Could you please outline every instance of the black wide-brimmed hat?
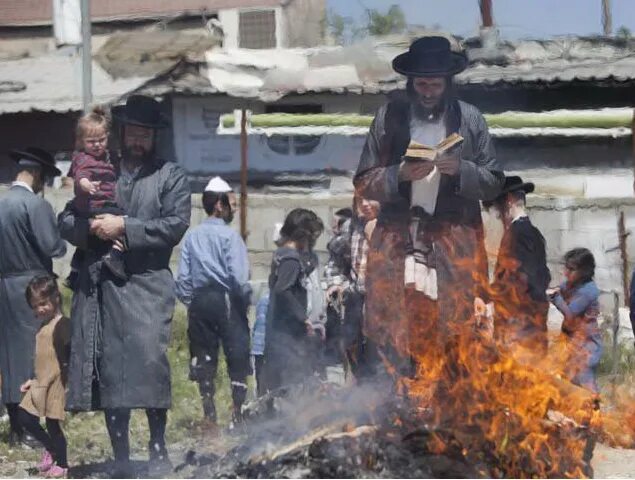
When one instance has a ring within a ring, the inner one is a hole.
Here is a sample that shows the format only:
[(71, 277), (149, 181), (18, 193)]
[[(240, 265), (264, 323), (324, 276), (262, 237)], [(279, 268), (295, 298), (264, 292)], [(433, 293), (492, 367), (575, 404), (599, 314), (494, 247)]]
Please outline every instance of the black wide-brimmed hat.
[(525, 194), (532, 193), (535, 189), (535, 184), (531, 182), (524, 182), (521, 177), (517, 176), (506, 176), (504, 185), (500, 193), (494, 200), (490, 201), (484, 201), (483, 206), (487, 208), (491, 207), (493, 204), (498, 202), (504, 199), (508, 193), (519, 191), (523, 191)]
[(160, 104), (153, 98), (141, 95), (132, 95), (127, 100), (125, 105), (116, 106), (112, 108), (112, 116), (119, 121), (125, 124), (129, 124), (154, 129), (159, 129), (167, 127), (170, 124), (161, 111)]
[(466, 68), (468, 64), (468, 59), (464, 53), (452, 51), (450, 42), (447, 38), (439, 36), (427, 36), (415, 40), (411, 45), (408, 52), (399, 55), (393, 59), (392, 66), (395, 71), (403, 75), (411, 77), (422, 77), (445, 76), (458, 74)]
[(55, 159), (50, 153), (40, 148), (34, 147), (28, 147), (23, 150), (11, 150), (8, 155), (20, 166), (41, 168), (45, 177), (55, 177), (61, 175), (61, 171), (55, 166)]

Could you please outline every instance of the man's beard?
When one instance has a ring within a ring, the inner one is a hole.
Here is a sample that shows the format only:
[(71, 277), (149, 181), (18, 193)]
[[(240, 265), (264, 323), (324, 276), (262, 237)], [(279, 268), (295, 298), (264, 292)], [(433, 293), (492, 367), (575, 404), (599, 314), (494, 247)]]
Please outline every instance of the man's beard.
[(443, 115), (446, 109), (446, 97), (444, 96), (435, 107), (429, 108), (425, 107), (421, 102), (421, 97), (417, 97), (417, 99), (414, 103), (414, 115), (421, 120), (429, 122), (435, 122), (439, 120)]
[(231, 224), (234, 218), (234, 212), (230, 210), (224, 213), (224, 220), (227, 225)]
[(125, 160), (137, 163), (147, 163), (153, 158), (154, 154), (154, 149), (149, 151), (140, 149), (133, 151), (130, 147), (124, 146), (122, 150), (123, 156)]

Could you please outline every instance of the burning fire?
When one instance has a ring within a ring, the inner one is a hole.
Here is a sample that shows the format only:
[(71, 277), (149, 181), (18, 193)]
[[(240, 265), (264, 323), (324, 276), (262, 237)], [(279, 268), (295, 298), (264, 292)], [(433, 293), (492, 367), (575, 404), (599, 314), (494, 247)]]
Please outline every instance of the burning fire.
[[(374, 252), (376, 265), (382, 265), (381, 298), (373, 298), (374, 315), (367, 319), (367, 334), (382, 347), (382, 356), (390, 374), (394, 376), (400, 392), (410, 404), (410, 418), (400, 418), (399, 423), (428, 432), (422, 453), (443, 454), (457, 451), (472, 465), (488, 465), (490, 470), (502, 477), (571, 477), (578, 478), (591, 476), (590, 462), (596, 438), (604, 438), (623, 446), (633, 446), (634, 435), (624, 435), (623, 430), (635, 431), (635, 403), (631, 399), (630, 410), (602, 415), (596, 395), (569, 382), (564, 368), (571, 356), (570, 344), (557, 338), (550, 347), (549, 355), (537, 354), (541, 349), (498, 344), (488, 329), (480, 327), (474, 316), (474, 296), (458, 286), (451, 299), (438, 299), (452, 305), (453, 318), (438, 319), (436, 302), (423, 300), (411, 301), (409, 292), (403, 297), (397, 290), (404, 287), (393, 280), (396, 269), (389, 248), (382, 253)], [(460, 249), (449, 247), (457, 271), (454, 278), (473, 279), (476, 285), (488, 284), (475, 276), (475, 262), (456, 253)], [(509, 294), (506, 301), (517, 304), (499, 306), (498, 312), (515, 311), (526, 302), (520, 295)], [(395, 316), (394, 302), (403, 313)], [(387, 312), (380, 322), (378, 312)]]

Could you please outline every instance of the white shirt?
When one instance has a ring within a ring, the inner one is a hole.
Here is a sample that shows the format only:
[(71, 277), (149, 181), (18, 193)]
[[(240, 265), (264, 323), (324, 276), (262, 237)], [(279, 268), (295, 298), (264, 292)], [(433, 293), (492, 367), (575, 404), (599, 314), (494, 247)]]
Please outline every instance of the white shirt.
[(34, 193), (34, 192), (31, 186), (26, 183), (25, 182), (16, 180), (12, 182), (12, 187), (14, 186), (18, 186), (24, 188), (28, 190), (32, 193)]
[[(434, 214), (438, 194), (441, 175), (436, 167), (435, 167), (427, 177), (412, 182), (411, 197), (411, 206), (420, 206), (429, 214)], [(446, 136), (446, 129), (444, 116), (433, 122), (426, 122), (413, 115), (411, 116), (410, 127), (411, 140), (429, 146), (434, 146), (441, 142)]]
[(524, 214), (520, 214), (513, 219), (511, 223), (513, 223), (523, 218), (526, 218), (527, 216), (527, 214), (523, 213)]

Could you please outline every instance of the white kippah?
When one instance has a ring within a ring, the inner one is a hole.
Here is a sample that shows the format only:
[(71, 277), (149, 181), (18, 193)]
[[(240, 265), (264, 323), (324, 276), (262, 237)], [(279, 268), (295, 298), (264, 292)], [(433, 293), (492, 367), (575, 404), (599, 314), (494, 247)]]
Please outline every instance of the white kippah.
[(279, 241), (281, 237), (281, 233), (280, 232), (282, 228), (283, 224), (281, 223), (275, 223), (272, 238), (273, 242), (277, 242)]
[(224, 180), (218, 176), (216, 176), (210, 180), (204, 190), (205, 192), (209, 191), (213, 192), (222, 193), (232, 192), (233, 190), (229, 184)]

